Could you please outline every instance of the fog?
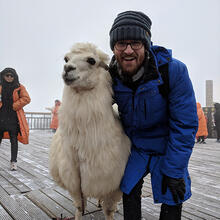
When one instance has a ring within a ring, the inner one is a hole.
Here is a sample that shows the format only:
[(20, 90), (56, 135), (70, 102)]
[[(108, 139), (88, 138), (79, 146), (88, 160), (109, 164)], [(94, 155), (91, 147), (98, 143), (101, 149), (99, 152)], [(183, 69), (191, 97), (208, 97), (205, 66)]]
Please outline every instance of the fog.
[(75, 42), (90, 42), (94, 43), (112, 57), (112, 52), (109, 46), (109, 31), (114, 19), (118, 13), (127, 10), (137, 10), (142, 11), (148, 15), (152, 21), (152, 38), (153, 44), (163, 46), (173, 50), (173, 56), (186, 64), (194, 87), (197, 101), (205, 107), (205, 80), (213, 80), (214, 98), (215, 102), (220, 102), (220, 76), (219, 72), (220, 52), (220, 0), (186, 0), (182, 1), (174, 0), (156, 0), (118, 1), (114, 0), (110, 1), (101, 1), (96, 0), (90, 1), (56, 0), (0, 0), (1, 17), (0, 22), (1, 31), (0, 38), (0, 71), (6, 67), (12, 67), (16, 69), (19, 75), (20, 82), (26, 87), (32, 100), (30, 104), (25, 107), (25, 111), (46, 112), (45, 107), (52, 107), (55, 99), (62, 99), (63, 82), (61, 76), (64, 62), (63, 57)]

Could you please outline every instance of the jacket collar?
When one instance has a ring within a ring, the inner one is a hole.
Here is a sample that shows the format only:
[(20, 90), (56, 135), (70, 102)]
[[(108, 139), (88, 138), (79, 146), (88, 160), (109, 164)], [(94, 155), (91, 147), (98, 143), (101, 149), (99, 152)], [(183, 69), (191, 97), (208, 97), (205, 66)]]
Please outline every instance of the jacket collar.
[(170, 50), (160, 46), (158, 46), (154, 45), (156, 46), (151, 46), (150, 50), (155, 59), (156, 65), (159, 66), (166, 64), (172, 61), (172, 50)]

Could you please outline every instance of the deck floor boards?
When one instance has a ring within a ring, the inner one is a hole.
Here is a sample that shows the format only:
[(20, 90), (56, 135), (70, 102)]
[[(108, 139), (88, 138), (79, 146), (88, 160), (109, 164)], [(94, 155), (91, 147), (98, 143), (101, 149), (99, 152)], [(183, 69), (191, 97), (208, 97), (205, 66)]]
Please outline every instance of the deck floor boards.
[[(24, 220), (28, 219), (39, 220), (46, 220), (58, 217), (73, 217), (75, 212), (72, 199), (68, 192), (56, 185), (49, 173), (48, 168), (48, 152), (53, 132), (47, 131), (30, 131), (30, 145), (24, 145), (19, 143), (18, 162), (18, 171), (10, 171), (10, 144), (9, 140), (3, 140), (0, 149), (0, 220)], [(189, 169), (192, 182), (192, 197), (183, 205), (182, 220), (211, 220), (220, 219), (220, 144), (216, 143), (214, 139), (208, 139), (206, 144), (196, 144), (189, 164)], [(142, 196), (142, 211), (143, 219), (150, 220), (155, 220), (159, 219), (160, 208), (160, 204), (153, 204), (152, 191), (151, 192), (150, 174), (145, 179)], [(88, 200), (85, 214), (82, 220), (104, 220), (104, 216), (101, 209), (97, 205), (97, 201), (92, 198)], [(123, 220), (123, 212), (122, 201), (118, 206), (118, 210), (115, 215), (115, 220)]]

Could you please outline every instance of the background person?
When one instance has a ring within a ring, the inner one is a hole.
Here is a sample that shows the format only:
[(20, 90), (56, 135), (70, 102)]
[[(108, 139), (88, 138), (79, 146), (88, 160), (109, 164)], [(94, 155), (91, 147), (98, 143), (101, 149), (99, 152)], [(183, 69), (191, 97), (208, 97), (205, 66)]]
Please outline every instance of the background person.
[(200, 103), (198, 101), (197, 103), (197, 113), (199, 121), (199, 123), (197, 134), (196, 132), (197, 143), (204, 144), (206, 144), (205, 139), (208, 135), (207, 124), (207, 120), (203, 111)]
[(214, 104), (215, 108), (214, 119), (216, 131), (217, 133), (217, 142), (220, 142), (220, 103), (216, 103)]
[(56, 132), (57, 127), (58, 129), (58, 110), (61, 104), (60, 100), (55, 100), (55, 106), (52, 108), (46, 108), (46, 109), (51, 111), (52, 115), (52, 117), (50, 127), (54, 133), (55, 132)]
[(30, 103), (30, 99), (29, 95), (24, 86), (19, 83), (18, 76), (15, 69), (11, 68), (5, 68), (1, 73), (1, 78), (0, 93), (1, 97), (0, 104), (0, 144), (3, 138), (10, 138), (11, 148), (11, 157), (10, 164), (11, 170), (17, 170), (17, 163), (18, 143), (18, 139), (21, 143), (28, 144), (29, 128), (24, 114), (23, 107), (29, 103)]
[(113, 79), (114, 100), (118, 106), (119, 114), (125, 131), (132, 142), (131, 152), (120, 187), (123, 192), (123, 198), (124, 220), (141, 220), (141, 193), (143, 182), (143, 178), (150, 172), (154, 201), (156, 203), (162, 203), (160, 215), (160, 220), (177, 220), (181, 219), (181, 215), (182, 203), (191, 197), (190, 180), (188, 169), (188, 164), (195, 141), (195, 136), (198, 124), (198, 119), (196, 109), (196, 103), (192, 84), (189, 78), (186, 65), (172, 57), (171, 52), (163, 47), (155, 46), (151, 45), (151, 19), (142, 12), (132, 11), (127, 11), (119, 14), (114, 21), (110, 33), (110, 46), (114, 54), (111, 61), (109, 70)]

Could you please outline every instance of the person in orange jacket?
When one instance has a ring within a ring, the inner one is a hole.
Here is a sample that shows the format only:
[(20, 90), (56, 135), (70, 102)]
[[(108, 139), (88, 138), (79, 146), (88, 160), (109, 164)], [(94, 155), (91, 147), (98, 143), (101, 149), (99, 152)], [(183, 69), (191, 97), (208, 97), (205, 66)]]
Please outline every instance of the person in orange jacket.
[(19, 83), (18, 75), (15, 69), (11, 68), (6, 68), (0, 73), (1, 78), (0, 93), (0, 144), (3, 138), (9, 138), (11, 145), (11, 157), (10, 164), (11, 170), (17, 170), (17, 164), (18, 144), (18, 140), (24, 144), (28, 144), (29, 130), (28, 124), (24, 112), (23, 107), (28, 104), (31, 100), (28, 93), (23, 85)]
[(197, 143), (201, 143), (206, 144), (205, 139), (208, 135), (207, 125), (207, 121), (203, 111), (201, 107), (201, 104), (197, 102), (197, 113), (199, 121), (199, 123), (198, 130), (196, 135), (197, 141)]
[(50, 127), (54, 133), (55, 131), (56, 133), (56, 129), (58, 128), (58, 110), (61, 104), (62, 103), (58, 100), (55, 100), (55, 106), (52, 108), (46, 108), (46, 109), (51, 111), (52, 115), (52, 119), (51, 122)]

